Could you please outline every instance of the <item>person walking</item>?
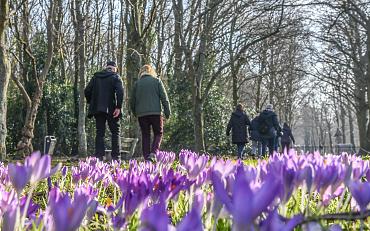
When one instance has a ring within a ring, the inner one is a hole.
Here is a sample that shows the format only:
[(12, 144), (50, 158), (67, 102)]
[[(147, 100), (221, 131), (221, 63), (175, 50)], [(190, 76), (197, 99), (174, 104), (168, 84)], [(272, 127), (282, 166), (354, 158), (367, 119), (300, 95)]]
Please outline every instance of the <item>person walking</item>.
[(265, 154), (266, 152), (266, 148), (267, 146), (269, 150), (269, 154), (272, 155), (273, 151), (277, 151), (275, 144), (276, 139), (278, 131), (279, 132), (281, 132), (281, 128), (278, 121), (276, 113), (273, 110), (273, 106), (269, 103), (265, 108), (260, 114), (258, 124), (259, 122), (259, 128), (258, 130), (261, 136), (262, 144), (262, 153)]
[(248, 141), (247, 136), (247, 126), (250, 126), (250, 121), (246, 113), (244, 112), (242, 104), (238, 104), (235, 110), (232, 114), (229, 121), (227, 126), (226, 135), (229, 136), (231, 130), (232, 134), (232, 143), (237, 145), (237, 152), (238, 158), (242, 158), (243, 156), (245, 145)]
[(258, 128), (259, 122), (258, 124), (259, 116), (257, 116), (253, 119), (252, 119), (249, 131), (250, 133), (250, 140), (252, 140), (252, 155), (256, 155), (261, 156), (262, 154), (261, 136), (259, 133)]
[[(136, 118), (137, 116), (142, 135), (142, 148), (143, 156), (145, 160), (153, 162), (155, 158), (154, 154), (159, 150), (163, 134), (163, 121), (162, 110), (166, 119), (169, 119), (171, 112), (170, 105), (166, 90), (162, 82), (158, 77), (154, 69), (151, 65), (144, 65), (140, 70), (139, 75), (139, 79), (135, 82), (130, 99), (130, 104), (131, 110)], [(154, 134), (154, 139), (150, 147), (150, 137), (151, 127)]]
[(282, 148), (282, 152), (288, 152), (290, 150), (290, 146), (292, 142), (295, 143), (295, 140), (293, 135), (291, 129), (286, 122), (284, 122), (283, 127), (281, 141)]
[(102, 160), (105, 155), (105, 146), (104, 141), (106, 126), (107, 121), (111, 133), (112, 151), (111, 153), (112, 159), (118, 160), (120, 152), (120, 141), (119, 137), (120, 133), (120, 126), (119, 119), (120, 121), (123, 99), (123, 94), (124, 94), (122, 81), (117, 72), (117, 68), (116, 63), (112, 61), (108, 61), (104, 70), (95, 73), (90, 81), (84, 91), (85, 97), (89, 105), (88, 116), (89, 118), (94, 117), (95, 119), (96, 130), (95, 145), (95, 156), (101, 160)]

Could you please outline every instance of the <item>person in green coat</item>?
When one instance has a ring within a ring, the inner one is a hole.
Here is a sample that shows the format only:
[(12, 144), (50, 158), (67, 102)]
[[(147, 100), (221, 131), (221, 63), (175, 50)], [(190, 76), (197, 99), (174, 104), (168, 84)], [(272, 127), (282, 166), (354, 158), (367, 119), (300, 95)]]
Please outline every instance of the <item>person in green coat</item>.
[[(163, 113), (167, 120), (171, 113), (169, 101), (166, 90), (162, 82), (158, 77), (153, 67), (149, 65), (145, 65), (140, 69), (139, 78), (134, 84), (130, 100), (130, 105), (133, 115), (138, 118), (138, 121), (141, 129), (142, 137), (142, 150), (145, 161), (154, 161), (154, 154), (159, 150), (163, 134)], [(150, 132), (153, 128), (154, 139), (150, 147)]]

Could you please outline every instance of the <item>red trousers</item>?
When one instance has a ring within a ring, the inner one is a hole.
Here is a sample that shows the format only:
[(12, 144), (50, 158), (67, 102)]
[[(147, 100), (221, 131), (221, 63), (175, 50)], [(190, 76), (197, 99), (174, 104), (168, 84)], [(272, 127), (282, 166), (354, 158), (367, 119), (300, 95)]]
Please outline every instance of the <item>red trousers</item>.
[[(144, 159), (148, 159), (150, 153), (155, 153), (159, 150), (163, 134), (163, 117), (160, 115), (146, 115), (148, 116), (143, 116), (138, 118), (139, 124), (141, 129), (142, 137), (142, 148)], [(150, 145), (150, 134), (151, 128), (153, 129), (154, 137), (153, 142), (151, 148)]]

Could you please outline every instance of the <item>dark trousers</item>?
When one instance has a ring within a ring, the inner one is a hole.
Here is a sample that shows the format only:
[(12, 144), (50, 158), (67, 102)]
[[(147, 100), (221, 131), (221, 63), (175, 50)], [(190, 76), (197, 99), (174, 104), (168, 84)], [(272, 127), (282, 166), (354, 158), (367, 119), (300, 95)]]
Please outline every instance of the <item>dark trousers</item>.
[(104, 141), (106, 126), (106, 122), (108, 122), (108, 125), (112, 135), (111, 141), (112, 143), (112, 148), (111, 146), (112, 151), (111, 154), (113, 159), (118, 159), (120, 150), (120, 138), (119, 140), (120, 129), (119, 118), (113, 118), (113, 116), (105, 113), (99, 113), (94, 116), (96, 121), (96, 129), (95, 150), (95, 156), (100, 159), (102, 159), (105, 154), (105, 146)]
[(281, 142), (282, 148), (282, 152), (284, 153), (286, 149), (286, 152), (289, 152), (290, 146), (290, 142)]
[(241, 142), (237, 142), (239, 143), (236, 143), (237, 147), (237, 152), (238, 158), (239, 158), (241, 159), (244, 152), (245, 147), (245, 143)]
[(271, 138), (263, 138), (262, 141), (262, 153), (265, 154), (266, 152), (266, 147), (268, 147), (269, 151), (269, 155), (272, 155), (274, 150), (276, 151), (278, 151), (274, 149), (276, 148), (275, 144), (275, 140), (276, 138), (275, 136)]
[[(142, 137), (142, 148), (144, 159), (148, 159), (150, 153), (155, 153), (159, 150), (163, 134), (163, 119), (161, 115), (146, 115), (148, 116), (143, 116), (138, 118), (139, 124), (141, 129)], [(154, 137), (153, 142), (151, 148), (150, 145), (150, 134), (151, 128), (153, 129)]]

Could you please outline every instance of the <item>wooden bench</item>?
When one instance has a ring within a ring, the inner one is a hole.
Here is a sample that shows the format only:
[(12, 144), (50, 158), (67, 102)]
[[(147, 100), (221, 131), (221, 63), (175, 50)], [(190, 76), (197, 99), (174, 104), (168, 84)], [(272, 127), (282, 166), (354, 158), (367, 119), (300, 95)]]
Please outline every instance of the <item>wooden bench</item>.
[[(129, 159), (126, 157), (133, 157), (135, 151), (136, 145), (139, 139), (137, 138), (128, 138), (120, 137), (121, 141), (120, 158), (121, 159)], [(113, 150), (105, 150), (105, 160), (110, 160), (112, 159), (111, 155), (111, 151)]]

